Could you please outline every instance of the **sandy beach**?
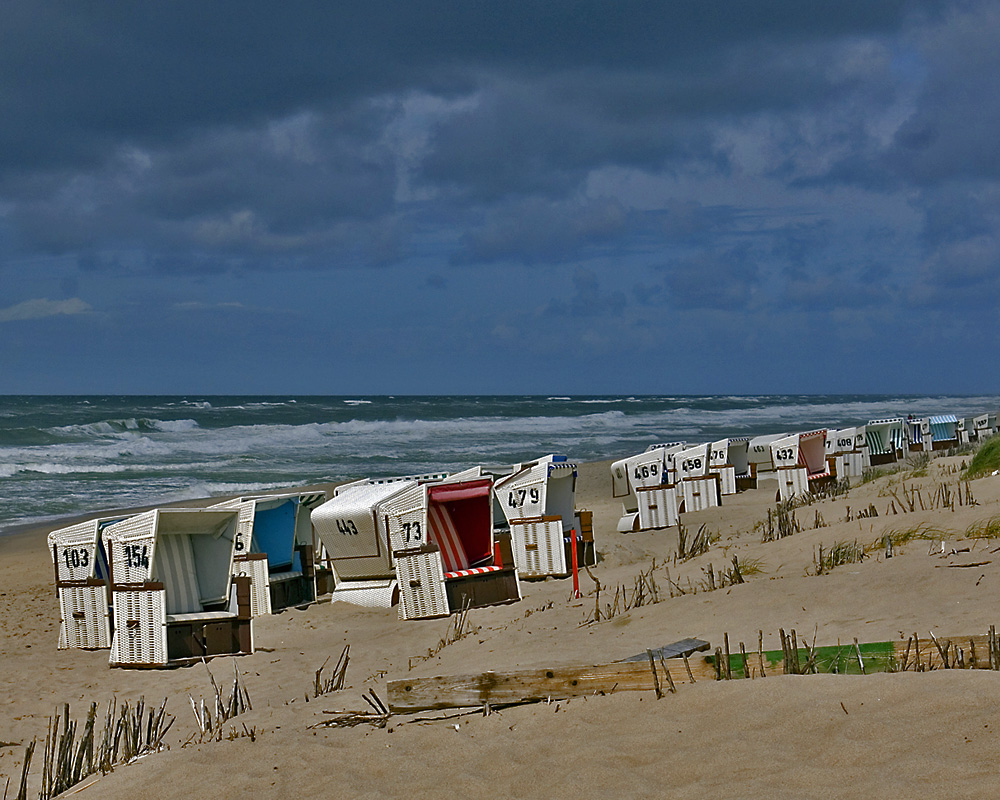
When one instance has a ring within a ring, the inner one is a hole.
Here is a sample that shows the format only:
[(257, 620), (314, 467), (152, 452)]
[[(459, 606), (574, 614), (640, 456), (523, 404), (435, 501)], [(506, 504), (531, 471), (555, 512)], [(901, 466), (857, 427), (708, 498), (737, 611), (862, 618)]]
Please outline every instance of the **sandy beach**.
[[(0, 785), (15, 796), (25, 747), (33, 739), (44, 739), (48, 718), (65, 702), (80, 719), (91, 703), (144, 698), (176, 717), (164, 750), (71, 790), (80, 798), (284, 796), (421, 797), (445, 793), (477, 797), (701, 797), (710, 791), (782, 797), (896, 796), (906, 788), (953, 797), (991, 796), (1000, 786), (994, 759), (998, 743), (1000, 673), (984, 670), (941, 670), (860, 676), (834, 675), (784, 676), (679, 685), (659, 700), (652, 691), (631, 691), (505, 708), (487, 715), (438, 712), (392, 716), (386, 727), (316, 727), (338, 710), (367, 710), (362, 694), (372, 689), (385, 699), (388, 679), (612, 662), (688, 637), (755, 650), (762, 630), (764, 649), (779, 649), (779, 627), (824, 645), (936, 636), (940, 639), (984, 634), (997, 619), (1000, 561), (996, 540), (963, 537), (970, 526), (1000, 514), (1000, 476), (969, 482), (975, 504), (929, 509), (941, 483), (958, 492), (964, 455), (933, 459), (923, 475), (904, 469), (795, 510), (801, 532), (763, 544), (759, 525), (774, 506), (776, 481), (765, 474), (757, 489), (724, 498), (724, 506), (682, 516), (691, 533), (703, 524), (720, 536), (705, 555), (677, 560), (677, 529), (627, 534), (615, 532), (621, 504), (612, 498), (609, 462), (584, 464), (577, 487), (577, 506), (593, 510), (603, 619), (595, 622), (595, 583), (583, 573), (580, 599), (573, 598), (570, 578), (522, 582), (522, 602), (470, 611), (470, 634), (440, 648), (451, 620), (399, 621), (396, 610), (367, 609), (326, 602), (256, 620), (254, 656), (214, 659), (207, 667), (221, 685), (231, 684), (235, 667), (248, 690), (254, 708), (230, 722), (223, 740), (199, 744), (188, 697), (210, 697), (212, 689), (205, 665), (163, 670), (111, 670), (107, 651), (57, 650), (58, 613), (44, 527), (0, 537)], [(884, 547), (873, 548), (866, 559), (816, 575), (816, 553), (839, 542), (874, 543), (907, 530), (923, 532), (885, 556)], [(660, 601), (608, 615), (616, 586), (631, 591), (639, 575), (653, 571)], [(346, 689), (313, 699), (314, 672), (351, 645)], [(706, 574), (729, 567), (734, 556), (745, 566), (745, 583), (707, 591)], [(918, 491), (927, 510), (891, 511), (904, 486)], [(879, 516), (857, 516), (873, 506)]]

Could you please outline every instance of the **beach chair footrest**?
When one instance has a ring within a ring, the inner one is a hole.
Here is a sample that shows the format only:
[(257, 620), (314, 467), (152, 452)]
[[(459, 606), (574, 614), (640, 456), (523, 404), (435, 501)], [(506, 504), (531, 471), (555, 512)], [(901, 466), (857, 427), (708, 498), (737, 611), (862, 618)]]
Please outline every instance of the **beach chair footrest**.
[[(166, 629), (167, 657), (170, 662), (222, 655), (249, 654), (252, 650), (251, 623), (250, 619), (241, 619), (234, 614), (221, 613), (168, 616)], [(196, 619), (177, 619), (177, 617), (196, 617)]]
[(520, 591), (516, 573), (514, 569), (490, 567), (487, 572), (448, 579), (445, 584), (448, 606), (451, 611), (459, 611), (467, 606), (473, 608), (520, 601)]

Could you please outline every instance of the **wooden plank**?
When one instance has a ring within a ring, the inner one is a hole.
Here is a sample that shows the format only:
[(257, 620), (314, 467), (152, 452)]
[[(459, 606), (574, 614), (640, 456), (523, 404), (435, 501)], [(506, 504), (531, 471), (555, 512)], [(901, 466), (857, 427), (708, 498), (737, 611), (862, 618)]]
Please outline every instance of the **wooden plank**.
[[(416, 677), (388, 682), (388, 704), (391, 711), (403, 713), (437, 709), (526, 703), (624, 691), (657, 691), (649, 658), (653, 654), (660, 686), (669, 683), (662, 667), (669, 669), (673, 684), (714, 679), (716, 675), (713, 655), (688, 659), (690, 673), (681, 659), (659, 660), (654, 650), (638, 659), (600, 665), (562, 665), (545, 669), (492, 672), (452, 676)], [(900, 669), (906, 659), (905, 669), (912, 671), (919, 660), (920, 670), (944, 668), (943, 654), (948, 653), (949, 666), (956, 666), (958, 648), (962, 648), (965, 667), (989, 668), (989, 636), (980, 635), (924, 639), (861, 643), (854, 642), (816, 648), (816, 667), (818, 672), (861, 673), (860, 654), (866, 674)], [(745, 657), (742, 652), (730, 656), (730, 672), (733, 678), (744, 678), (744, 666), (750, 664), (753, 677), (757, 677), (756, 658)], [(764, 651), (768, 677), (783, 674), (784, 652)], [(798, 664), (805, 665), (809, 659), (809, 649), (798, 647)], [(970, 663), (974, 646), (977, 663)]]
[[(388, 705), (392, 712), (407, 712), (446, 708), (512, 704), (564, 699), (583, 695), (608, 694), (617, 691), (654, 691), (653, 677), (647, 655), (646, 661), (584, 666), (563, 666), (534, 670), (522, 670), (503, 673), (493, 672), (455, 676), (441, 676), (390, 681), (388, 685)], [(714, 667), (700, 658), (690, 662), (695, 679), (715, 679)], [(670, 665), (674, 682), (688, 682), (687, 673), (680, 660)]]

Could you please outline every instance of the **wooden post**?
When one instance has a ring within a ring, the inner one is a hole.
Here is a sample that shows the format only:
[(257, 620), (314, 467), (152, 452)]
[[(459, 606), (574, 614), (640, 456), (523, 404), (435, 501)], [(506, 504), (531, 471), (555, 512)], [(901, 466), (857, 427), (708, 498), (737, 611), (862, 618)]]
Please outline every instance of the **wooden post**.
[(652, 675), (654, 688), (656, 699), (661, 699), (662, 693), (651, 648), (646, 650)]

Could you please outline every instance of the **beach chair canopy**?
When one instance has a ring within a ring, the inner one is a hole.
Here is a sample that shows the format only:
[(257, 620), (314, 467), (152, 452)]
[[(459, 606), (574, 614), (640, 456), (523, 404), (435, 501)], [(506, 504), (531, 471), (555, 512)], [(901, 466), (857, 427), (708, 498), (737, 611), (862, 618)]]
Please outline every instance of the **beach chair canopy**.
[(163, 583), (165, 590), (167, 615), (202, 612), (206, 607), (227, 604), (229, 599), (238, 514), (236, 509), (157, 509), (109, 526), (103, 532), (105, 544), (110, 559), (112, 580), (116, 584), (140, 584), (151, 581)]
[(109, 576), (107, 557), (101, 535), (104, 529), (113, 524), (122, 521), (123, 517), (97, 518), (50, 532), (47, 537), (48, 548), (53, 558), (57, 582), (77, 582), (92, 579), (107, 580)]
[(870, 419), (865, 426), (865, 435), (867, 444), (872, 455), (883, 455), (905, 450), (907, 441), (905, 423), (903, 418)]
[(773, 469), (773, 465), (771, 453), (771, 444), (776, 441), (788, 437), (788, 433), (779, 433), (777, 434), (765, 434), (754, 437), (749, 440), (748, 449), (748, 458), (749, 462), (757, 465), (758, 471), (769, 471)]
[(575, 491), (577, 476), (577, 465), (566, 460), (565, 456), (550, 455), (536, 461), (518, 465), (513, 473), (496, 480), (494, 489), (500, 508), (508, 522), (528, 518), (548, 516), (558, 516), (562, 518), (564, 530), (572, 527), (575, 510)]
[(826, 437), (826, 453), (829, 457), (854, 451), (864, 445), (864, 426), (838, 429), (828, 429)]
[(711, 443), (704, 443), (685, 448), (677, 453), (674, 460), (678, 479), (702, 477), (708, 474), (711, 455)]
[(710, 469), (715, 470), (728, 465), (733, 466), (736, 477), (744, 477), (750, 475), (749, 456), (750, 437), (729, 437), (712, 443), (710, 451)]
[(296, 545), (313, 546), (311, 518), (311, 511), (326, 500), (326, 492), (308, 492), (259, 495), (238, 497), (218, 503), (210, 508), (235, 509), (239, 511), (235, 549), (236, 556), (254, 554), (266, 556), (269, 573), (273, 574), (291, 571), (302, 571), (301, 556), (296, 549)]
[(312, 523), (340, 580), (359, 580), (387, 578), (394, 574), (394, 563), (385, 520), (387, 501), (419, 485), (415, 480), (401, 480), (382, 483), (361, 481), (336, 488), (333, 498), (312, 511)]
[(613, 497), (627, 497), (634, 493), (634, 489), (657, 486), (667, 482), (670, 478), (669, 471), (673, 461), (672, 456), (687, 445), (683, 441), (651, 445), (642, 453), (612, 463)]
[(828, 470), (826, 459), (826, 441), (827, 433), (826, 428), (797, 434), (795, 434), (771, 442), (772, 461), (775, 469), (799, 466), (805, 467), (810, 476), (826, 474)]
[(929, 417), (928, 424), (929, 430), (935, 442), (957, 440), (957, 430), (958, 420), (955, 415), (937, 415)]
[(444, 573), (468, 569), (493, 558), (493, 483), (491, 477), (469, 480), (448, 480), (437, 483), (416, 485), (384, 501), (390, 545), (395, 554), (418, 549), (426, 545), (436, 545), (440, 551)]

